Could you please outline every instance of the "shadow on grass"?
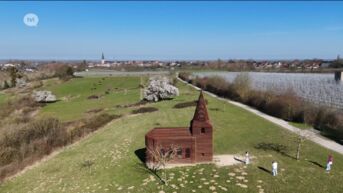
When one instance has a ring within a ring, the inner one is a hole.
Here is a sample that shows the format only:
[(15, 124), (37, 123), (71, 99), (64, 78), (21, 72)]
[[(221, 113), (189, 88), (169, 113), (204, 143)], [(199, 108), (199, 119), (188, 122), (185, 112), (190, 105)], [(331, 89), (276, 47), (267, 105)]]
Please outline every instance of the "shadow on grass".
[(312, 163), (312, 164), (317, 166), (321, 168), (325, 168), (323, 165), (315, 161), (309, 160), (307, 161), (311, 163)]
[(234, 157), (234, 160), (238, 161), (245, 164), (245, 161), (242, 160), (237, 158), (238, 157)]
[(141, 162), (137, 162), (135, 165), (135, 170), (136, 168), (138, 172), (139, 171), (143, 174), (149, 173), (157, 177), (161, 183), (164, 183), (164, 180), (157, 174), (157, 170), (152, 169), (147, 167), (146, 163), (145, 165), (146, 157), (146, 148), (142, 148), (140, 149), (135, 150), (135, 154), (139, 160)]
[(269, 174), (273, 173), (269, 170), (261, 166), (258, 166), (257, 168)]
[(146, 154), (145, 156), (146, 152), (146, 148), (143, 148), (135, 150), (135, 154), (143, 164), (145, 164)]
[(262, 142), (256, 145), (255, 146), (256, 149), (258, 149), (266, 151), (274, 151), (281, 154), (282, 155), (293, 159), (296, 160), (296, 158), (295, 157), (288, 154), (288, 147), (282, 144), (274, 143), (268, 143)]

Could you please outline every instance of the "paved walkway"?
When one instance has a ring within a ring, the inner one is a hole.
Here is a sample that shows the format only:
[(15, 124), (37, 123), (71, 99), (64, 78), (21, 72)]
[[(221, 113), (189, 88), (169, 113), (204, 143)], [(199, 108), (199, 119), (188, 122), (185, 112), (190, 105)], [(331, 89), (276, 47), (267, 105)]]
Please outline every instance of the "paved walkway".
[[(222, 155), (214, 155), (213, 157), (213, 161), (211, 162), (193, 163), (167, 163), (165, 167), (167, 169), (175, 168), (180, 167), (187, 167), (199, 165), (204, 164), (214, 164), (219, 167), (235, 165), (236, 164), (244, 164), (244, 163), (243, 159), (245, 158), (239, 155), (224, 154)], [(153, 166), (151, 164), (147, 166), (150, 168)]]
[[(305, 136), (310, 140), (326, 148), (337, 152), (341, 154), (343, 154), (343, 145), (341, 145), (329, 139), (322, 136), (317, 132), (313, 129), (300, 129), (289, 124), (288, 122), (278, 118), (268, 115), (248, 106), (244, 104), (230, 100), (225, 98), (219, 97), (216, 95), (207, 91), (203, 91), (213, 97), (218, 99), (229, 103), (242, 108), (259, 116), (280, 126), (285, 129), (303, 136)], [(201, 89), (177, 77), (180, 81), (191, 86), (192, 87), (198, 90), (200, 90)]]

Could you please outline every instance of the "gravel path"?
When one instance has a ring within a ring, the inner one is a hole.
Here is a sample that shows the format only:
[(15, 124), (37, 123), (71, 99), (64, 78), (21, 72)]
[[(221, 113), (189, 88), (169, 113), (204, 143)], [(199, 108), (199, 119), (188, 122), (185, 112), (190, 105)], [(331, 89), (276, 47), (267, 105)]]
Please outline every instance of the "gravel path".
[[(337, 152), (341, 154), (343, 154), (343, 145), (341, 145), (331, 140), (320, 135), (316, 130), (312, 129), (300, 129), (289, 124), (288, 122), (278, 118), (268, 115), (248, 106), (244, 104), (227, 99), (219, 97), (216, 95), (207, 91), (203, 91), (213, 97), (218, 99), (229, 103), (242, 108), (259, 116), (280, 126), (285, 129), (303, 136), (305, 136), (310, 140), (326, 148)], [(177, 77), (180, 81), (184, 83), (189, 85), (198, 90), (200, 90), (201, 89)]]

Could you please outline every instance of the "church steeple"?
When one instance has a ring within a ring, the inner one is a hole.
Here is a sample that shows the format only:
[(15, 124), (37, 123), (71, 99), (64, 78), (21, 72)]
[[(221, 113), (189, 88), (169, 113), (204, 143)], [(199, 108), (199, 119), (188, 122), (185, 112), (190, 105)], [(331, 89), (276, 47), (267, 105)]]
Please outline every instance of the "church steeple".
[(204, 122), (209, 121), (209, 118), (206, 106), (206, 102), (204, 98), (202, 90), (201, 89), (200, 93), (196, 108), (193, 118), (192, 122), (193, 121), (195, 121)]
[(210, 122), (208, 113), (207, 111), (206, 102), (203, 95), (203, 93), (201, 90), (199, 97), (195, 111), (192, 121), (191, 120), (190, 130), (193, 136), (200, 135), (200, 134), (206, 136), (212, 136), (212, 126)]
[(102, 65), (105, 64), (105, 60), (104, 53), (102, 51), (101, 63)]

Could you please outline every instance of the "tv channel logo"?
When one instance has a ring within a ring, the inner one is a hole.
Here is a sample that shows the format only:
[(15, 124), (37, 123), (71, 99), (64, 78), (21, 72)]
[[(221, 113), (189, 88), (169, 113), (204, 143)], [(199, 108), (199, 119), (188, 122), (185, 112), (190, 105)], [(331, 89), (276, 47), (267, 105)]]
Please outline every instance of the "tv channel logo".
[(39, 22), (39, 19), (37, 15), (33, 13), (29, 13), (25, 15), (23, 19), (24, 24), (29, 27), (37, 27)]

